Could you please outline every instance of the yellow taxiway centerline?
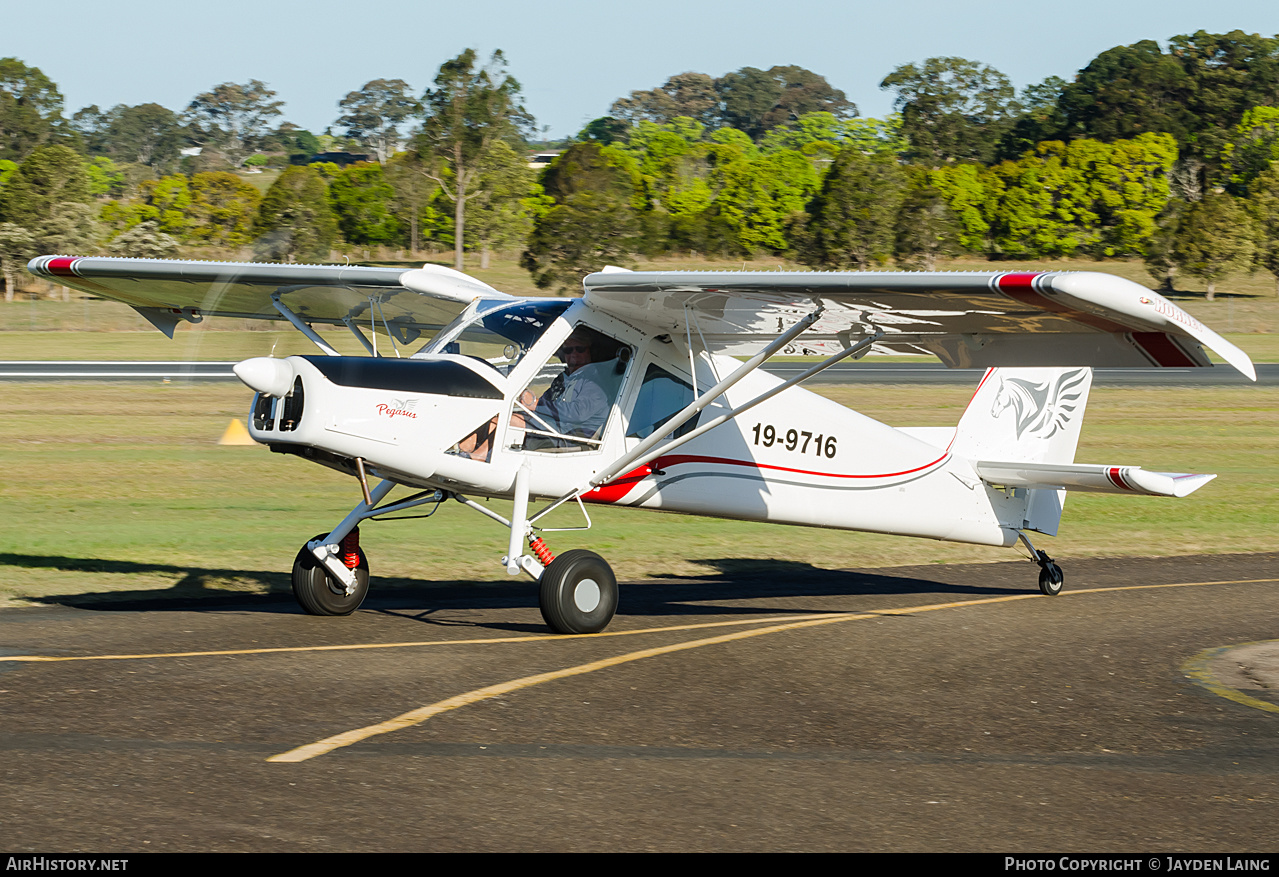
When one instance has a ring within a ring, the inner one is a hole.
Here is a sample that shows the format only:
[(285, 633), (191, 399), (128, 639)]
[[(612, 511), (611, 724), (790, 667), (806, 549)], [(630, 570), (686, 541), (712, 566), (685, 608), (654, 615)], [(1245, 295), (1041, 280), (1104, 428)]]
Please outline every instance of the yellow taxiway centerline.
[[(780, 632), (855, 620), (862, 620), (890, 615), (909, 615), (946, 609), (986, 605), (1038, 598), (1038, 593), (1023, 594), (857, 613), (843, 613), (738, 632), (636, 651), (558, 670), (524, 677), (470, 691), (402, 714), (386, 721), (341, 733), (270, 757), (266, 761), (274, 763), (291, 763), (302, 762), (373, 737), (422, 723), (439, 714), (543, 683), (580, 675), (656, 656)], [(1279, 579), (1244, 580), (1123, 586), (1114, 588), (1098, 588), (1069, 591), (1067, 595), (1077, 595), (1163, 588), (1273, 582)]]

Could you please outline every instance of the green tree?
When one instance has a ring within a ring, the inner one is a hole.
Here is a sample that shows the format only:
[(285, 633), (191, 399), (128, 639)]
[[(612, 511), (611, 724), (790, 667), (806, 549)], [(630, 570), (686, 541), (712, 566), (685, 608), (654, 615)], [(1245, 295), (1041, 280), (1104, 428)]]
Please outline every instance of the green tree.
[[(256, 187), (232, 173), (214, 171), (196, 174), (189, 180), (190, 203), (186, 210), (187, 223), (186, 240), (194, 244), (229, 249), (241, 247), (251, 242), (256, 235), (255, 218), (263, 198)], [(321, 258), (328, 256), (325, 248)]]
[(1065, 117), (1060, 108), (1061, 96), (1068, 83), (1060, 77), (1053, 75), (1038, 83), (1026, 87), (1019, 97), (1020, 113), (1003, 136), (997, 150), (997, 159), (1015, 159), (1043, 141), (1064, 139), (1066, 127)]
[[(687, 72), (669, 78), (663, 86), (649, 91), (633, 91), (629, 98), (621, 98), (614, 102), (610, 109), (610, 118), (634, 125), (646, 121), (660, 125), (670, 122), (678, 117), (688, 117), (696, 120), (706, 127), (716, 127), (719, 122), (719, 97), (714, 79), (705, 73)], [(610, 142), (618, 138), (610, 134), (609, 139), (598, 136), (590, 138)], [(601, 134), (609, 128), (605, 125), (597, 129)]]
[(1171, 258), (1182, 272), (1205, 281), (1207, 300), (1214, 300), (1216, 282), (1230, 273), (1251, 268), (1256, 247), (1251, 218), (1236, 199), (1226, 193), (1215, 191), (1205, 194), (1203, 199), (1188, 206), (1178, 228)]
[(87, 203), (92, 200), (90, 174), (85, 159), (67, 146), (53, 145), (36, 148), (9, 178), (0, 194), (0, 220), (12, 222), (35, 232), (50, 218), (56, 205), (67, 203)]
[(435, 87), (424, 94), (425, 122), (420, 136), (418, 152), (428, 157), (439, 167), (433, 176), (454, 207), (455, 269), (462, 270), (464, 266), (465, 219), (467, 204), (478, 194), (484, 156), (494, 143), (503, 140), (519, 143), (519, 132), (533, 121), (520, 104), (520, 84), (506, 73), (505, 59), (501, 51), (495, 51), (486, 67), (477, 67), (477, 53), (468, 48), (456, 58), (443, 63), (434, 82)]
[(124, 257), (162, 259), (175, 257), (179, 250), (179, 244), (176, 239), (160, 231), (157, 222), (147, 221), (139, 224), (117, 236), (107, 248), (110, 255)]
[(56, 142), (62, 138), (65, 123), (62, 117), (63, 99), (55, 84), (37, 68), (29, 67), (15, 57), (0, 59), (0, 159), (21, 161), (40, 146)]
[[(147, 210), (135, 211), (138, 220), (128, 223), (129, 227), (143, 221), (155, 221), (160, 232), (185, 240), (195, 220), (192, 211), (191, 179), (182, 174), (174, 174), (155, 180), (144, 181), (138, 186), (139, 194)], [(104, 218), (107, 209), (104, 205)]]
[(960, 224), (960, 245), (967, 251), (988, 254), (994, 252), (994, 227), (1000, 200), (1005, 189), (1005, 183), (994, 170), (975, 163), (956, 163), (929, 172), (929, 183), (942, 194), (948, 206)]
[(883, 155), (868, 156), (849, 146), (841, 151), (808, 208), (807, 238), (799, 252), (800, 260), (811, 267), (865, 270), (885, 263), (894, 252), (897, 214), (906, 192), (907, 182), (905, 174), (893, 158)]
[(96, 156), (87, 166), (90, 182), (90, 194), (99, 197), (119, 197), (123, 195), (127, 186), (124, 173), (112, 160), (103, 156)]
[(1014, 99), (1015, 91), (1007, 78), (994, 68), (966, 59), (954, 57), (937, 57), (925, 60), (921, 66), (910, 64), (899, 66), (882, 81), (880, 87), (896, 93), (895, 108), (903, 115), (902, 132), (910, 145), (910, 157), (934, 167), (953, 161), (972, 161), (988, 163), (993, 159), (999, 142), (1021, 109)]
[(6, 302), (12, 302), (16, 288), (16, 280), (22, 267), (38, 253), (35, 236), (27, 229), (11, 222), (2, 222), (0, 226), (0, 272), (3, 276)]
[(1235, 127), (1250, 108), (1274, 105), (1279, 97), (1279, 39), (1236, 31), (1226, 34), (1198, 33), (1173, 37), (1165, 53), (1153, 39), (1110, 49), (1098, 56), (1064, 88), (1058, 106), (1065, 120), (1064, 137), (1088, 137), (1106, 141), (1131, 138), (1148, 131), (1173, 134), (1184, 156), (1199, 159), (1212, 168), (1218, 163)]
[(489, 269), (491, 252), (513, 249), (526, 240), (532, 228), (531, 199), (542, 192), (535, 180), (536, 173), (529, 168), (527, 160), (507, 143), (499, 141), (486, 153), (479, 185), (480, 193), (471, 204), (467, 247), (481, 251), (481, 269)]
[(1256, 260), (1258, 265), (1271, 272), (1276, 281), (1276, 294), (1279, 295), (1279, 162), (1278, 160), (1252, 182), (1248, 207), (1252, 215), (1256, 235)]
[(521, 266), (528, 270), (538, 288), (572, 292), (580, 291), (583, 277), (609, 264), (626, 263), (636, 249), (639, 229), (635, 213), (627, 203), (600, 193), (581, 192), (567, 202), (552, 207), (536, 224), (521, 259)]
[(345, 127), (347, 134), (375, 152), (378, 162), (384, 164), (394, 152), (401, 139), (400, 127), (410, 118), (421, 111), (421, 103), (410, 94), (410, 88), (404, 80), (379, 80), (368, 81), (359, 91), (350, 92), (338, 105), (345, 113), (337, 119), (337, 125)]
[(151, 103), (135, 106), (118, 105), (103, 114), (95, 105), (80, 110), (72, 117), (71, 127), (79, 132), (90, 155), (104, 157), (120, 163), (134, 163), (160, 170), (171, 169), (178, 162), (180, 150), (185, 146), (185, 129), (176, 113), (158, 104)]
[(384, 167), (384, 173), (393, 190), (391, 208), (408, 232), (407, 240), (410, 250), (415, 252), (421, 248), (423, 228), (432, 229), (441, 223), (441, 217), (434, 205), (435, 197), (439, 191), (439, 185), (432, 177), (429, 169), (415, 150), (395, 154)]
[(793, 248), (787, 229), (817, 191), (821, 178), (807, 156), (795, 150), (781, 150), (776, 152), (750, 157), (741, 157), (715, 166), (708, 180), (716, 196), (708, 210), (709, 218), (733, 234), (739, 251), (748, 254), (763, 251), (782, 253)]
[(1175, 276), (1178, 267), (1174, 257), (1174, 250), (1178, 237), (1179, 228), (1187, 203), (1179, 199), (1171, 199), (1156, 218), (1154, 228), (1145, 245), (1143, 259), (1147, 271), (1159, 284), (1159, 291), (1170, 292), (1174, 291)]
[(715, 86), (722, 106), (721, 124), (741, 130), (757, 142), (772, 129), (804, 114), (822, 111), (829, 112), (842, 119), (856, 117), (857, 106), (848, 100), (843, 92), (830, 86), (825, 78), (805, 68), (794, 66), (776, 66), (766, 71), (751, 67), (745, 67), (716, 79)]
[(538, 287), (571, 291), (579, 289), (583, 277), (611, 263), (626, 263), (641, 245), (641, 225), (635, 203), (642, 178), (633, 159), (614, 147), (604, 147), (592, 142), (575, 143), (542, 173), (541, 184), (547, 197), (552, 198), (555, 204), (536, 219), (525, 250), (521, 257), (521, 266), (529, 271)]
[(95, 217), (97, 212), (92, 205), (73, 201), (56, 204), (37, 231), (37, 245), (43, 253), (92, 254), (97, 250), (100, 230)]
[(192, 137), (201, 144), (218, 150), (233, 167), (239, 167), (245, 158), (257, 151), (270, 132), (270, 122), (282, 113), (283, 102), (274, 100), (276, 93), (259, 80), (251, 80), (246, 84), (226, 83), (215, 86), (213, 91), (196, 96), (188, 106), (185, 117)]
[(897, 217), (894, 244), (894, 255), (899, 266), (908, 269), (934, 271), (939, 258), (959, 256), (961, 227), (940, 191), (927, 185), (927, 175), (922, 175), (906, 193)]
[(330, 250), (338, 237), (338, 227), (327, 196), (327, 187), (320, 173), (310, 166), (294, 166), (284, 171), (261, 200), (253, 230), (256, 236), (255, 251), (258, 258), (275, 261), (292, 261), (296, 259), (318, 262), (328, 259)]
[(1279, 161), (1279, 107), (1259, 106), (1248, 110), (1234, 130), (1232, 138), (1223, 148), (1223, 163), (1222, 176), (1232, 194), (1239, 196), (1247, 196), (1253, 180)]
[(374, 163), (358, 162), (343, 169), (329, 184), (328, 195), (343, 236), (350, 243), (362, 246), (393, 245), (402, 239), (402, 224), (391, 208), (396, 192), (386, 178), (381, 165)]

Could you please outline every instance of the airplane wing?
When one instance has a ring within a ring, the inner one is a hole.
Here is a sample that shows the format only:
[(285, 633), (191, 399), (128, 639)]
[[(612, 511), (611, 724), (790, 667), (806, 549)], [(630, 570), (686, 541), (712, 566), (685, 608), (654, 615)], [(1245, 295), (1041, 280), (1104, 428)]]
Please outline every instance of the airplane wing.
[(305, 323), (341, 324), (348, 318), (363, 324), (386, 322), (404, 344), (451, 321), (470, 302), (478, 298), (512, 298), (480, 281), (442, 266), (426, 265), (417, 269), (89, 257), (43, 256), (32, 260), (27, 267), (34, 274), (82, 291), (130, 305), (170, 337), (178, 320), (197, 322), (206, 315), (278, 320), (284, 318), (272, 303), (275, 296)]
[(1154, 367), (1203, 367), (1212, 365), (1206, 347), (1254, 381), (1255, 369), (1245, 353), (1167, 299), (1126, 279), (1094, 272), (635, 272), (611, 268), (585, 277), (586, 302), (599, 311), (662, 332), (690, 336), (713, 351), (738, 355), (754, 354), (819, 305), (824, 309), (819, 320), (782, 353), (807, 355), (832, 353), (881, 328), (886, 335), (874, 347), (883, 352), (932, 353), (950, 367), (1033, 366)]

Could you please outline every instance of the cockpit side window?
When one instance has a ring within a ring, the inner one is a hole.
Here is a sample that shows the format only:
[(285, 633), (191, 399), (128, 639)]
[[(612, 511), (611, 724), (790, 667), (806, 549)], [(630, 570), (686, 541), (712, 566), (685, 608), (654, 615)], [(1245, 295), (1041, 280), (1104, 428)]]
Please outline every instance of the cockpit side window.
[[(656, 432), (673, 417), (690, 404), (694, 398), (693, 388), (690, 384), (654, 363), (649, 363), (630, 415), (630, 429), (627, 434), (629, 438), (646, 438)], [(674, 430), (673, 437), (679, 437), (694, 429), (701, 413)]]
[(505, 375), (513, 369), (547, 329), (572, 303), (565, 301), (524, 301), (513, 303), (489, 300), (468, 309), (443, 330), (416, 355), (447, 353), (461, 354), (483, 361)]

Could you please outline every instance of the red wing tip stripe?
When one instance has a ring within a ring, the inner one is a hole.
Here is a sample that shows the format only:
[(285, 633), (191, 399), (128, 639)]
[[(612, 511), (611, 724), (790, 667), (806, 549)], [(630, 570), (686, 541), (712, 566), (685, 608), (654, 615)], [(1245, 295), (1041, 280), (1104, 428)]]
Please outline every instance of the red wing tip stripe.
[(1137, 492), (1137, 488), (1128, 483), (1124, 477), (1123, 472), (1121, 467), (1109, 467), (1107, 470), (1107, 475), (1110, 481), (1117, 487), (1124, 490)]
[(74, 269), (74, 264), (79, 260), (69, 257), (56, 257), (45, 262), (42, 267), (45, 272), (51, 274), (59, 276), (76, 276)]
[(1005, 290), (1015, 288), (1019, 289), (1024, 288), (1033, 288), (1035, 280), (1049, 272), (1019, 272), (1015, 273), (1003, 274), (997, 278), (997, 284), (1001, 290)]

